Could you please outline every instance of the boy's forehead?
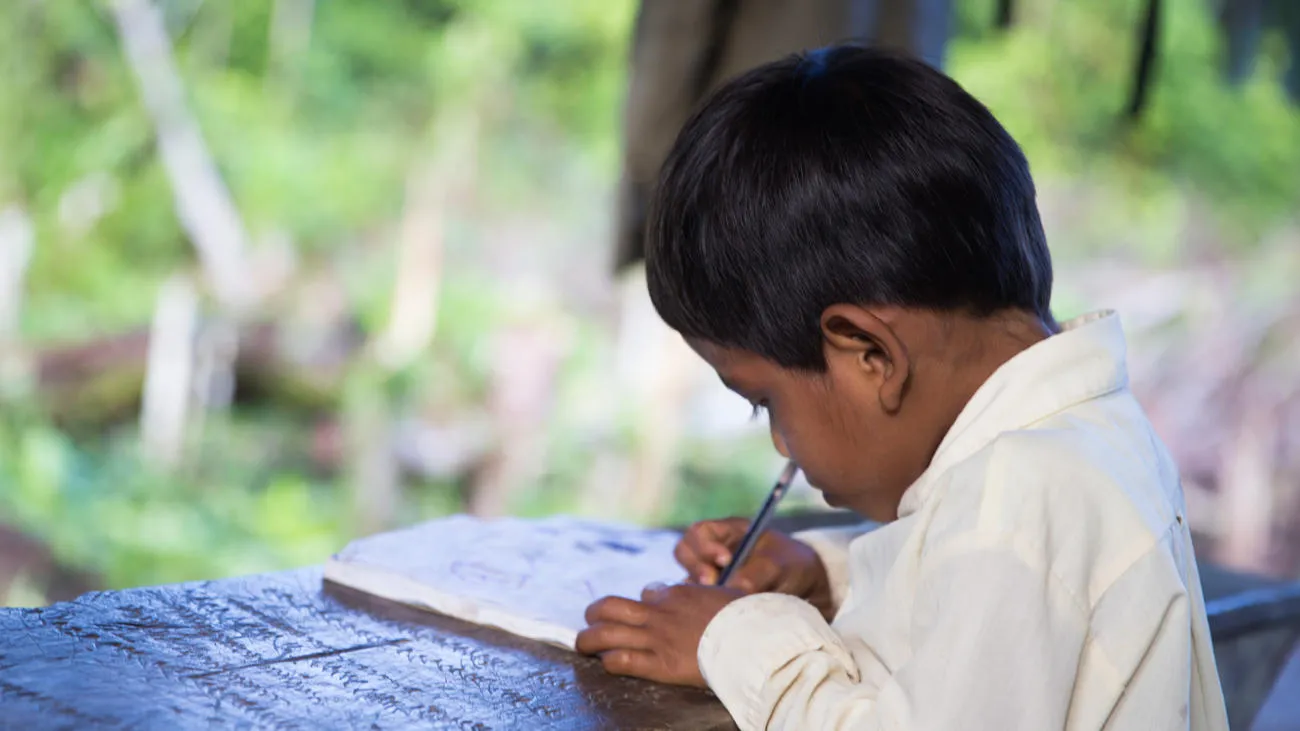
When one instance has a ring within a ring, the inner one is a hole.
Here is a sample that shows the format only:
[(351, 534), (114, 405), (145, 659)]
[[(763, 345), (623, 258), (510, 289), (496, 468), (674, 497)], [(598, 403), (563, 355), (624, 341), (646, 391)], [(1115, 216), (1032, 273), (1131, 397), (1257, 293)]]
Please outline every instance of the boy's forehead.
[(695, 338), (687, 338), (686, 341), (690, 347), (716, 370), (725, 379), (725, 374), (744, 365), (744, 352), (708, 341)]
[(764, 378), (767, 371), (772, 370), (771, 364), (759, 355), (742, 349), (728, 347), (688, 337), (687, 341), (691, 348), (713, 368), (725, 386), (734, 391), (744, 390), (745, 386), (756, 380)]

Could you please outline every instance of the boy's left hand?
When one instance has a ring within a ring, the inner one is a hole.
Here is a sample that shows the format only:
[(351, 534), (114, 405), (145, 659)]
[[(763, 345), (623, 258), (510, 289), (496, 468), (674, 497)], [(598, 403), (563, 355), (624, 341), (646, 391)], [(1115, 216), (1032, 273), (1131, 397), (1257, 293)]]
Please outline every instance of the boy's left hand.
[(605, 669), (610, 673), (640, 677), (660, 682), (704, 687), (705, 683), (697, 663), (697, 651), (702, 636), (709, 623), (727, 604), (745, 595), (741, 591), (721, 587), (684, 584), (675, 586), (646, 588), (640, 602), (620, 597), (604, 597), (588, 607), (585, 617), (590, 626), (577, 635), (576, 649), (583, 654), (599, 655)]

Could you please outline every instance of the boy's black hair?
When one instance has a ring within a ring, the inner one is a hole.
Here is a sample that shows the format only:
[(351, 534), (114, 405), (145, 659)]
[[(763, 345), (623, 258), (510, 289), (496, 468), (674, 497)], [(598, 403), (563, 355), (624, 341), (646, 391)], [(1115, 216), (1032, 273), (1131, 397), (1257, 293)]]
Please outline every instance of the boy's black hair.
[(757, 68), (727, 83), (686, 123), (664, 165), (648, 218), (646, 267), (651, 298), (664, 321), (685, 336), (754, 352), (786, 368), (824, 371), (820, 314), (832, 304), (892, 305), (985, 315), (1009, 309), (1026, 310), (1049, 322), (1052, 269), (1028, 165), (1018, 145), (982, 104), (943, 74), (917, 60), (860, 47), (838, 46), (794, 56)]

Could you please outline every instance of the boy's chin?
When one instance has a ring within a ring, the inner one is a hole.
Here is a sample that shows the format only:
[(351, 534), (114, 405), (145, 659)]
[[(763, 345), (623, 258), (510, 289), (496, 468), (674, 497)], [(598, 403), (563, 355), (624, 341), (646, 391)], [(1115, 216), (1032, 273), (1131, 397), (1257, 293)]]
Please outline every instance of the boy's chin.
[(824, 502), (830, 507), (839, 510), (850, 510), (864, 516), (861, 503), (861, 496), (838, 494), (821, 488), (817, 488), (821, 495)]
[(837, 509), (846, 507), (845, 503), (841, 497), (833, 493), (819, 487), (818, 489), (824, 501), (830, 506)]

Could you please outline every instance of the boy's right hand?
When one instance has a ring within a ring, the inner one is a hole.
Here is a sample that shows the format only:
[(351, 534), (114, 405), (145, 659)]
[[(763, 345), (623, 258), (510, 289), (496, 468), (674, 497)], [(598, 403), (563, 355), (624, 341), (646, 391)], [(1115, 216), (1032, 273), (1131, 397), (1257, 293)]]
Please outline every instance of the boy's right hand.
[[(803, 598), (815, 606), (829, 619), (833, 613), (831, 591), (826, 570), (819, 556), (810, 546), (782, 533), (768, 530), (763, 533), (743, 564), (731, 578), (727, 586), (749, 593), (768, 592), (785, 593)], [(687, 570), (690, 581), (706, 585), (716, 585), (722, 568), (727, 565), (749, 526), (749, 520), (744, 518), (699, 521), (687, 529), (675, 549), (675, 559)]]

